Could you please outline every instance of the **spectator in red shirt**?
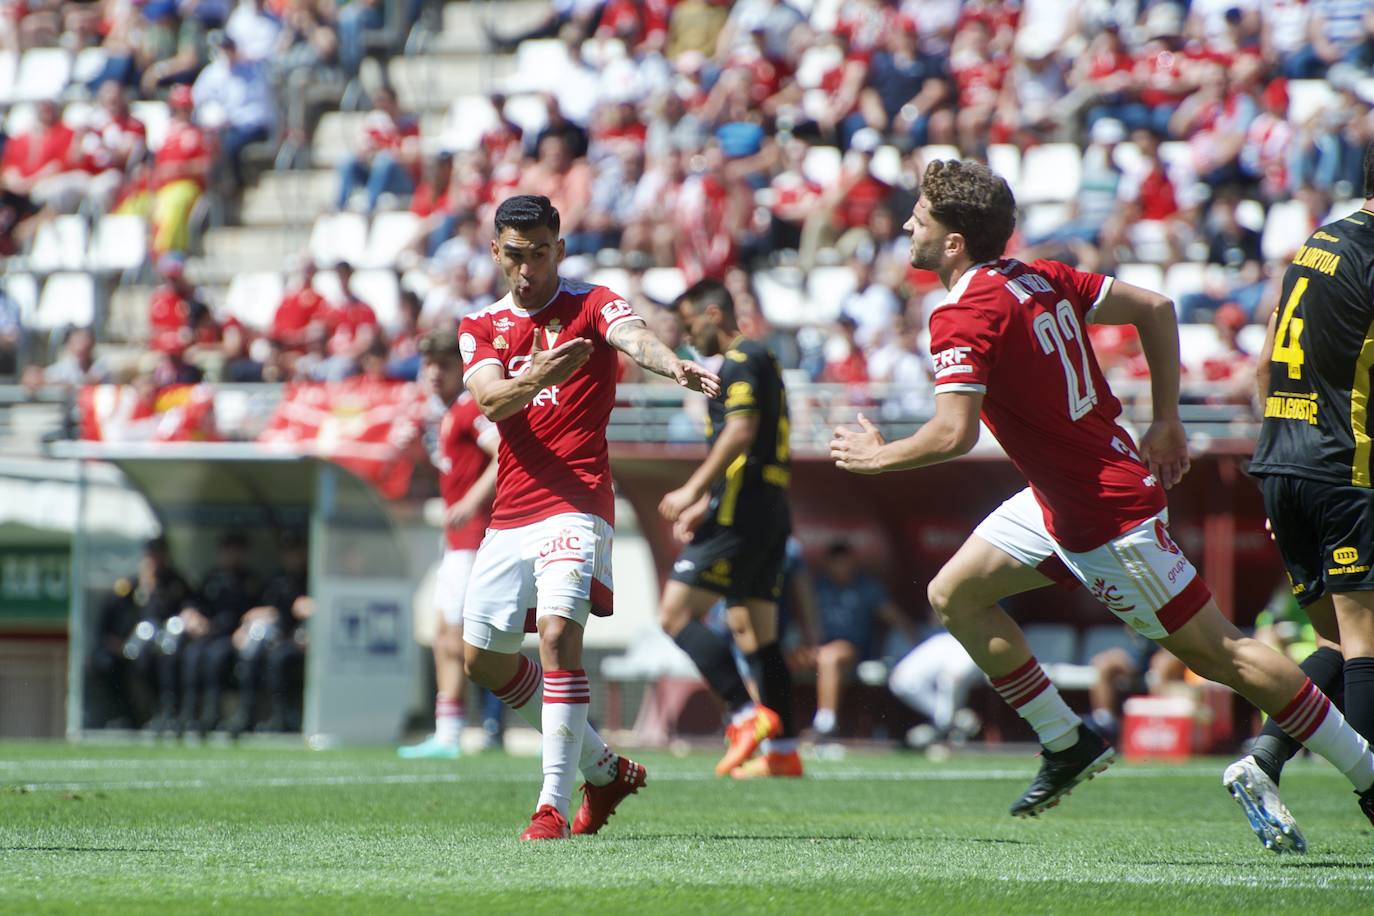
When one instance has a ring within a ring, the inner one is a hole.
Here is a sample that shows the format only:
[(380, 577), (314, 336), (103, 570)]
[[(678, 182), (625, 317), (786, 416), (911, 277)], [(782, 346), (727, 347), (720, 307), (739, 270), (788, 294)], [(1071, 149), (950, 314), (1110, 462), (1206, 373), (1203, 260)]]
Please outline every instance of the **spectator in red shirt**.
[(826, 345), (826, 360), (821, 376), (821, 381), (834, 384), (863, 385), (868, 382), (867, 360), (856, 340), (857, 322), (849, 315), (843, 315), (835, 321), (836, 333)]
[(146, 146), (146, 127), (132, 116), (124, 89), (117, 81), (106, 80), (98, 91), (99, 108), (75, 134), (75, 144), (80, 166), (92, 176), (87, 191), (88, 197), (98, 212), (107, 212), (115, 202), (130, 176), (131, 167), (142, 159)]
[(347, 261), (340, 261), (334, 266), (342, 296), (341, 302), (330, 311), (327, 321), (330, 328), (329, 350), (333, 357), (331, 370), (335, 378), (345, 377), (357, 369), (359, 358), (382, 336), (378, 321), (373, 308), (356, 295), (351, 286), (353, 268)]
[(494, 93), (488, 98), (496, 116), (496, 124), (484, 131), (479, 140), (479, 147), (494, 161), (501, 161), (508, 158), (519, 158), (523, 151), (523, 130), (519, 124), (512, 120), (506, 112), (507, 98), (503, 93)]
[(991, 30), (982, 18), (973, 19), (955, 35), (948, 67), (957, 88), (958, 112), (956, 118), (956, 129), (961, 149), (971, 151), (981, 149), (987, 142), (988, 132), (1008, 69), (1007, 58), (994, 55), (991, 44)]
[(821, 248), (833, 245), (841, 250), (854, 248), (860, 240), (867, 237), (867, 227), (874, 210), (884, 202), (892, 188), (871, 174), (872, 154), (880, 144), (881, 138), (873, 128), (864, 128), (854, 135), (838, 180), (833, 187), (827, 189), (803, 226), (799, 257), (804, 270), (814, 266), (817, 253)]
[(1146, 19), (1146, 33), (1149, 39), (1137, 58), (1134, 77), (1139, 99), (1147, 111), (1145, 124), (1127, 121), (1130, 127), (1149, 126), (1162, 135), (1169, 136), (1169, 123), (1174, 113), (1193, 88), (1194, 84), (1185, 66), (1181, 35), (1183, 15), (1180, 8), (1169, 2), (1151, 7)]
[(152, 349), (164, 353), (182, 353), (197, 340), (197, 329), (202, 313), (208, 312), (196, 289), (185, 278), (185, 258), (178, 253), (168, 253), (159, 258), (157, 268), (164, 281), (152, 294), (149, 304), (149, 344)]
[(74, 132), (62, 123), (59, 106), (49, 99), (37, 104), (37, 123), (29, 131), (7, 139), (0, 165), (0, 179), (7, 191), (28, 196), (36, 203), (62, 213), (74, 213), (80, 205), (90, 182), (90, 174), (76, 166)]
[(284, 295), (276, 310), (270, 332), (272, 339), (276, 340), (287, 354), (298, 355), (304, 352), (312, 326), (327, 324), (330, 308), (322, 297), (312, 286), (317, 267), (312, 258), (306, 257), (301, 262), (296, 282)]
[(152, 245), (154, 255), (185, 250), (189, 245), (189, 226), (191, 213), (206, 185), (206, 180), (214, 158), (214, 148), (210, 135), (192, 121), (194, 103), (190, 86), (174, 86), (169, 95), (170, 120), (165, 139), (155, 155), (147, 193), (132, 196), (120, 206), (120, 212), (151, 216), (154, 232)]
[(420, 165), (419, 122), (415, 116), (401, 110), (394, 91), (383, 86), (374, 93), (374, 108), (365, 118), (356, 151), (339, 164), (339, 190), (336, 201), (337, 210), (345, 210), (353, 193), (358, 187), (366, 187), (366, 213), (374, 212), (383, 193), (407, 197), (415, 190)]

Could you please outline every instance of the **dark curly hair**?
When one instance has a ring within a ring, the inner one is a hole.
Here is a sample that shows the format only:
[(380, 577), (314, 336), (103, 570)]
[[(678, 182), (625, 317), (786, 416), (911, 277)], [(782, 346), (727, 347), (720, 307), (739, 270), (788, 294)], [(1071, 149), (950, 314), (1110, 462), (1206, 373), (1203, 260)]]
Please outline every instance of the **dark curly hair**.
[(983, 164), (968, 160), (936, 160), (927, 165), (920, 192), (927, 199), (932, 216), (950, 231), (963, 235), (969, 255), (976, 263), (1000, 258), (1016, 224), (1016, 205), (1014, 197), (1006, 181)]
[(508, 227), (522, 232), (540, 227), (548, 227), (556, 237), (560, 230), (560, 215), (547, 197), (534, 195), (519, 195), (507, 199), (500, 204), (495, 215), (495, 229), (498, 236)]

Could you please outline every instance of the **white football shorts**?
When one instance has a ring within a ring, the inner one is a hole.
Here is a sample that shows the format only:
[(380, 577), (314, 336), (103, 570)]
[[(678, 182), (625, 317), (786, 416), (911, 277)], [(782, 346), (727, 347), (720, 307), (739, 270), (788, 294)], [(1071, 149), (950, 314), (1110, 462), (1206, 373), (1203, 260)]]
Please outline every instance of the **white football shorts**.
[(460, 626), (463, 622), (464, 601), (469, 579), (476, 557), (476, 551), (469, 549), (445, 549), (435, 578), (434, 591), (435, 604), (447, 625)]
[(1028, 487), (1008, 499), (976, 527), (974, 534), (1021, 562), (1046, 572), (1049, 559), (1056, 556), (1074, 577), (1122, 621), (1147, 638), (1160, 639), (1177, 631), (1212, 599), (1209, 589), (1167, 531), (1167, 509), (1094, 550), (1078, 553), (1068, 551), (1052, 539), (1045, 526), (1043, 511)]
[(464, 604), (464, 640), (474, 646), (506, 654), (518, 651), (529, 624), (546, 615), (564, 616), (585, 627), (590, 613), (604, 614), (611, 612), (613, 583), (611, 569), (613, 529), (605, 520), (588, 513), (565, 513), (519, 528), (488, 530), (477, 552)]

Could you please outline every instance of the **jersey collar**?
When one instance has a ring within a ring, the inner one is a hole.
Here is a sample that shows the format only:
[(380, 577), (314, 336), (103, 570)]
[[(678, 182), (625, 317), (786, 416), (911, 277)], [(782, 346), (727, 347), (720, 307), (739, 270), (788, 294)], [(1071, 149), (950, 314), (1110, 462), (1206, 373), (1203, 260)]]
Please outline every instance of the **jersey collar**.
[(996, 262), (991, 260), (973, 264), (966, 270), (937, 307), (957, 303), (960, 299), (979, 270)]
[(512, 292), (508, 292), (507, 297), (510, 302), (510, 310), (517, 315), (521, 317), (532, 317), (542, 312), (558, 298), (564, 291), (565, 280), (560, 275), (558, 284), (550, 299), (542, 306), (538, 309), (532, 311), (528, 311), (517, 305)]

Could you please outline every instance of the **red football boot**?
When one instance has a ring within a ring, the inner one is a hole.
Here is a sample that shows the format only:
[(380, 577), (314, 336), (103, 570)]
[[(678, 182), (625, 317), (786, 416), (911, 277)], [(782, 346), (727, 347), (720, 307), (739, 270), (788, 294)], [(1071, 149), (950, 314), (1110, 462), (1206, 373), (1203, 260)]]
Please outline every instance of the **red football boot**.
[(572, 833), (578, 835), (595, 835), (607, 822), (620, 802), (630, 795), (634, 794), (646, 784), (646, 768), (622, 756), (618, 758), (616, 778), (602, 787), (586, 783), (582, 786), (583, 800), (574, 820)]
[(725, 776), (751, 758), (761, 742), (767, 739), (776, 737), (781, 734), (781, 722), (777, 713), (765, 706), (758, 705), (753, 718), (738, 725), (727, 726), (726, 735), (729, 746), (726, 753), (714, 768), (717, 776)]
[(557, 839), (568, 839), (571, 835), (568, 823), (555, 807), (548, 805), (542, 805), (535, 812), (529, 825), (521, 835), (520, 839), (524, 841)]

